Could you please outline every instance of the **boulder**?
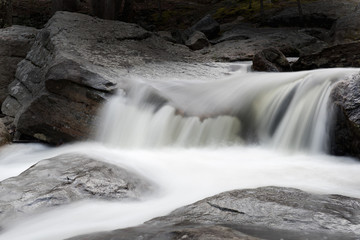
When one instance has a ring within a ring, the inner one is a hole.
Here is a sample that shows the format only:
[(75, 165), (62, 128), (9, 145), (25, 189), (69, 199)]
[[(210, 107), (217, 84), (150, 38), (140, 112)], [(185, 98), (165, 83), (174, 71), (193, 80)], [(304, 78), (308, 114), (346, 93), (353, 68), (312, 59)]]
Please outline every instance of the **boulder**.
[(14, 25), (14, 26), (2, 29), (0, 29), (0, 105), (8, 95), (8, 86), (15, 78), (15, 72), (18, 64), (21, 60), (25, 58), (27, 53), (30, 49), (33, 43), (34, 43), (35, 37), (38, 31), (34, 28), (22, 26), (18, 26)]
[(274, 48), (269, 48), (263, 50), (255, 55), (253, 59), (253, 63), (252, 68), (255, 71), (276, 72), (284, 72), (291, 71), (290, 63), (289, 63), (284, 54), (280, 51)]
[(311, 194), (297, 189), (276, 187), (263, 187), (255, 189), (236, 190), (219, 194), (178, 209), (166, 216), (153, 219), (140, 226), (108, 232), (93, 234), (71, 238), (71, 240), (120, 239), (220, 239), (329, 239), (335, 240), (339, 239), (356, 240), (360, 233), (359, 225), (360, 221), (360, 199), (346, 197), (338, 195), (325, 195)]
[(346, 79), (339, 82), (335, 85), (332, 91), (331, 98), (334, 106), (335, 118), (333, 125), (334, 130), (332, 131), (331, 142), (331, 153), (337, 155), (348, 155), (360, 158), (360, 73), (355, 75), (351, 76)]
[(186, 46), (193, 50), (199, 50), (204, 48), (208, 46), (209, 46), (209, 42), (204, 33), (203, 33), (199, 31), (195, 31), (189, 38), (185, 43)]
[(318, 53), (302, 56), (292, 65), (293, 71), (308, 70), (322, 68), (347, 67), (360, 67), (360, 41), (346, 44), (336, 45), (325, 49)]
[(39, 33), (33, 46), (25, 59), (19, 63), (16, 73), (16, 77), (9, 87), (9, 95), (2, 105), (2, 112), (9, 116), (15, 117), (14, 123), (17, 131), (23, 135), (33, 137), (49, 143), (58, 144), (69, 141), (83, 139), (90, 135), (95, 127), (97, 111), (103, 101), (120, 88), (127, 92), (129, 74), (140, 67), (144, 67), (161, 62), (185, 62), (197, 58), (188, 48), (168, 42), (134, 24), (115, 21), (104, 20), (77, 13), (63, 12), (57, 12), (47, 24)]
[(190, 34), (188, 35), (192, 35), (193, 32), (198, 31), (199, 31), (205, 34), (208, 39), (212, 39), (216, 37), (220, 31), (220, 25), (217, 21), (213, 19), (211, 15), (207, 15), (195, 24), (190, 28)]
[(126, 200), (137, 200), (146, 194), (150, 193), (153, 187), (148, 181), (136, 174), (111, 164), (99, 161), (83, 155), (73, 154), (64, 154), (56, 157), (40, 161), (16, 177), (9, 178), (0, 182), (0, 222), (25, 214), (28, 214), (85, 199), (95, 199), (119, 201)]

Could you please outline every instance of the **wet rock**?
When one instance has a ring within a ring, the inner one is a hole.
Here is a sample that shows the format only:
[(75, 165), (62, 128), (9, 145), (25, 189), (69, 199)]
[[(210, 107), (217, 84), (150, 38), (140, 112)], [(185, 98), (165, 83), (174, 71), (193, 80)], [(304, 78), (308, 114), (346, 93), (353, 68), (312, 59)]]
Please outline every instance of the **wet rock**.
[(333, 105), (334, 103), (335, 119), (333, 125), (334, 131), (332, 131), (331, 142), (331, 153), (337, 155), (348, 155), (360, 158), (360, 74), (356, 74), (336, 84), (331, 94)]
[(76, 13), (62, 12), (57, 12), (37, 36), (36, 40), (25, 60), (21, 61), (18, 66), (15, 80), (9, 85), (9, 95), (2, 105), (2, 111), (7, 115), (15, 118), (14, 123), (18, 132), (25, 136), (33, 137), (49, 143), (58, 144), (69, 141), (83, 139), (90, 135), (96, 120), (97, 111), (101, 104), (105, 100), (119, 88), (127, 90), (129, 76), (134, 69), (161, 62), (185, 62), (197, 57), (186, 47), (171, 43), (143, 29), (137, 25), (123, 22), (104, 20)]
[(0, 146), (6, 145), (6, 144), (10, 143), (11, 139), (11, 137), (8, 130), (2, 120), (1, 118), (0, 120)]
[(150, 183), (138, 175), (126, 170), (108, 163), (98, 161), (86, 156), (75, 154), (65, 154), (49, 159), (40, 161), (16, 177), (13, 177), (0, 182), (0, 222), (6, 221), (6, 219), (35, 212), (85, 199), (91, 199), (114, 200), (118, 201), (125, 200), (137, 200), (151, 191), (152, 187)]
[(204, 33), (197, 31), (195, 31), (189, 38), (185, 43), (186, 46), (193, 50), (199, 50), (204, 48), (208, 46), (209, 46), (209, 42)]
[(15, 72), (18, 64), (21, 60), (25, 58), (27, 53), (30, 49), (33, 43), (34, 43), (35, 37), (38, 31), (34, 28), (22, 26), (13, 26), (4, 29), (0, 29), (0, 105), (4, 101), (8, 94), (8, 86), (15, 78)]
[(300, 70), (308, 70), (322, 68), (347, 67), (360, 67), (360, 42), (354, 42), (352, 43), (337, 45), (325, 49), (318, 53), (303, 56), (299, 58), (297, 62), (292, 65), (293, 70), (299, 71)]
[(291, 71), (291, 68), (289, 63), (284, 54), (280, 51), (274, 48), (269, 48), (263, 50), (255, 55), (253, 59), (253, 63), (252, 68), (255, 71), (276, 72), (284, 72)]
[[(344, 239), (353, 240), (357, 239), (360, 233), (359, 227), (360, 221), (360, 199), (351, 198), (337, 195), (320, 195), (307, 193), (297, 189), (276, 187), (264, 187), (256, 189), (236, 190), (219, 194), (178, 209), (166, 216), (153, 219), (140, 226), (126, 229), (121, 229), (109, 232), (88, 235), (71, 238), (72, 240), (111, 239), (174, 239), (206, 239), (209, 235), (215, 239), (333, 239)], [(191, 232), (196, 232), (193, 238)]]

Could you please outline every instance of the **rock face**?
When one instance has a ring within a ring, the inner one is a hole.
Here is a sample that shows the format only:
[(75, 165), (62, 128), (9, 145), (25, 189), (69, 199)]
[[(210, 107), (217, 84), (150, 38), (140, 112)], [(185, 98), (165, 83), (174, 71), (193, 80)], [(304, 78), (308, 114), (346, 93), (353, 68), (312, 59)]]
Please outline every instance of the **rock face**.
[(27, 53), (30, 49), (33, 43), (34, 43), (35, 37), (38, 31), (34, 28), (27, 27), (21, 26), (14, 26), (3, 29), (0, 29), (0, 105), (4, 101), (8, 94), (8, 86), (15, 78), (15, 72), (18, 64), (21, 60), (25, 58)]
[(289, 63), (285, 56), (282, 52), (278, 50), (273, 48), (268, 48), (270, 49), (265, 49), (258, 53), (254, 56), (253, 61), (252, 69), (256, 71), (277, 72), (284, 72), (291, 71), (291, 68)]
[(97, 199), (110, 200), (139, 199), (144, 195), (150, 192), (152, 188), (151, 184), (136, 174), (110, 164), (98, 161), (82, 155), (70, 154), (65, 154), (49, 159), (41, 161), (22, 173), (16, 177), (10, 178), (0, 182), (0, 222), (5, 220), (9, 217), (15, 217), (22, 214), (32, 213), (43, 209), (71, 203), (72, 202), (85, 199)]
[(360, 158), (360, 74), (351, 76), (347, 79), (337, 83), (332, 92), (332, 101), (335, 107), (335, 115), (334, 130), (331, 139), (332, 139), (331, 150), (332, 154), (339, 155), (351, 155)]
[(119, 88), (126, 90), (128, 75), (134, 67), (164, 61), (172, 62), (181, 61), (186, 61), (194, 55), (186, 47), (175, 45), (156, 36), (134, 24), (103, 20), (80, 14), (64, 12), (57, 12), (43, 30), (39, 33), (33, 46), (26, 58), (19, 64), (16, 74), (16, 78), (10, 85), (9, 95), (2, 106), (2, 110), (6, 115), (16, 117), (14, 122), (18, 132), (48, 142), (56, 144), (76, 139), (82, 139), (88, 136), (94, 128), (95, 116), (102, 101)]
[[(209, 234), (214, 239), (333, 239), (344, 239), (353, 240), (358, 239), (360, 232), (359, 226), (360, 222), (360, 200), (337, 195), (319, 195), (311, 194), (295, 189), (275, 187), (264, 187), (259, 189), (236, 190), (219, 194), (178, 209), (166, 216), (153, 219), (140, 226), (103, 233), (72, 238), (72, 240), (131, 239), (208, 239)], [(255, 236), (253, 238), (245, 235)]]
[(336, 45), (332, 47), (327, 48), (318, 53), (300, 57), (297, 62), (292, 65), (293, 70), (308, 70), (320, 68), (348, 67), (360, 67), (360, 52), (359, 50), (360, 46), (360, 42), (354, 42), (348, 44)]

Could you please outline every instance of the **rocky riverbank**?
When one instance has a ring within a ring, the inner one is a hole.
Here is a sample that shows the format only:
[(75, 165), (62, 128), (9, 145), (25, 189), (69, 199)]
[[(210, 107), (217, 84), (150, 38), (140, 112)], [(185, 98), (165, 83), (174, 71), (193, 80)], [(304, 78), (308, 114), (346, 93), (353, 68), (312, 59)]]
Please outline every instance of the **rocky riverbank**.
[[(11, 135), (13, 141), (39, 141), (55, 145), (86, 139), (93, 134), (98, 112), (103, 103), (118, 90), (127, 94), (134, 76), (153, 78), (183, 72), (191, 76), (194, 72), (211, 77), (212, 62), (255, 60), (253, 69), (261, 71), (293, 71), (332, 67), (360, 67), (359, 56), (360, 27), (353, 23), (360, 15), (357, 1), (330, 1), (320, 0), (303, 3), (304, 22), (299, 22), (296, 6), (283, 9), (266, 9), (261, 22), (258, 15), (254, 18), (230, 17), (228, 21), (219, 12), (207, 12), (182, 28), (154, 30), (147, 24), (142, 24), (146, 29), (137, 24), (106, 20), (79, 13), (57, 12), (42, 29), (14, 26), (0, 30), (0, 76), (0, 97), (2, 118), (0, 144), (8, 144)], [(238, 190), (222, 193), (176, 210), (167, 216), (157, 218), (136, 227), (76, 237), (72, 239), (213, 239), (303, 239), (358, 239), (360, 232), (360, 199), (334, 195), (317, 195), (290, 188), (265, 187), (254, 189)], [(156, 187), (141, 175), (89, 157), (73, 154), (59, 156), (41, 161), (18, 176), (0, 182), (0, 225), (9, 220), (85, 199), (118, 200), (138, 199), (155, 191)], [(336, 117), (333, 125), (331, 154), (360, 157), (360, 134), (359, 75), (353, 75), (336, 84), (331, 94), (331, 98)], [(153, 95), (158, 100), (167, 101), (166, 97), (154, 89)], [(288, 63), (285, 57), (301, 57), (294, 64)]]

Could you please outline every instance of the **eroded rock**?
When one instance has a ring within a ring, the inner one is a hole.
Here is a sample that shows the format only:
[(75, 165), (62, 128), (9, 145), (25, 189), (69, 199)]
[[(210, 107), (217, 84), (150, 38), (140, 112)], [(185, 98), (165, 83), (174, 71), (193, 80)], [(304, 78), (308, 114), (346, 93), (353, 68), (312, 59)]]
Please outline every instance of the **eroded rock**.
[[(320, 195), (307, 193), (298, 189), (275, 187), (263, 187), (255, 189), (236, 190), (219, 194), (178, 209), (166, 216), (153, 219), (137, 227), (71, 238), (71, 240), (110, 239), (178, 239), (208, 239), (209, 235), (214, 239), (324, 239), (341, 239), (356, 240), (360, 233), (360, 199), (351, 198), (337, 195)], [(194, 237), (190, 234), (194, 231), (198, 233)]]
[(208, 46), (209, 44), (209, 42), (204, 33), (197, 31), (195, 31), (189, 38), (185, 43), (185, 45), (189, 47), (190, 49), (195, 50), (199, 50), (204, 48)]
[(10, 84), (8, 96), (2, 106), (2, 111), (7, 115), (15, 118), (14, 123), (18, 132), (24, 135), (39, 139), (46, 142), (57, 144), (73, 140), (83, 139), (91, 134), (95, 124), (97, 111), (102, 102), (108, 98), (117, 89), (127, 90), (129, 75), (134, 68), (158, 62), (185, 62), (195, 56), (188, 48), (171, 43), (143, 29), (137, 25), (123, 22), (104, 20), (76, 13), (62, 12), (57, 12), (38, 35), (34, 44), (26, 59), (19, 63), (16, 73), (16, 79)]
[(8, 94), (8, 86), (15, 78), (15, 72), (18, 64), (21, 60), (25, 58), (27, 53), (30, 49), (33, 43), (34, 43), (35, 37), (38, 31), (34, 28), (22, 26), (18, 26), (14, 25), (14, 26), (2, 29), (0, 29), (0, 105), (4, 101)]
[(13, 177), (0, 182), (0, 222), (10, 218), (25, 214), (29, 214), (35, 212), (85, 199), (91, 199), (114, 200), (118, 201), (127, 200), (137, 200), (146, 194), (150, 193), (153, 187), (147, 180), (136, 174), (111, 164), (99, 161), (83, 155), (73, 154), (66, 154), (40, 161), (16, 177)]

